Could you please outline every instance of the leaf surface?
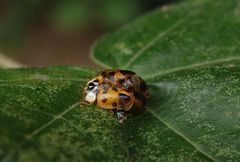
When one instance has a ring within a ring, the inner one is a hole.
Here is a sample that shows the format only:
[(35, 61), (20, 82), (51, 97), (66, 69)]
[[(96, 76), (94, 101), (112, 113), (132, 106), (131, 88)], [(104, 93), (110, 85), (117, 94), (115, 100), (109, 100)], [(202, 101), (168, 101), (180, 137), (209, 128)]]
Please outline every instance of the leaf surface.
[[(0, 158), (1, 161), (68, 161), (109, 161), (114, 158), (119, 161), (123, 160), (126, 152), (126, 147), (121, 141), (119, 125), (115, 118), (107, 112), (92, 106), (84, 107), (79, 106), (83, 88), (88, 80), (96, 76), (96, 72), (92, 70), (68, 66), (61, 67), (41, 68), (35, 68), (0, 70), (0, 85), (1, 89), (0, 94), (0, 119), (1, 123), (0, 142), (0, 147), (1, 151)], [(118, 155), (115, 157), (115, 148), (117, 148)]]
[(221, 0), (217, 1), (209, 0), (194, 0), (192, 1), (185, 1), (178, 4), (167, 6), (164, 7), (138, 19), (115, 32), (101, 38), (95, 45), (92, 51), (92, 57), (99, 63), (106, 67), (114, 67), (133, 70), (146, 79), (155, 77), (164, 73), (173, 72), (177, 70), (199, 66), (204, 66), (207, 64), (213, 64), (233, 60), (240, 60), (240, 43), (239, 39), (240, 31), (240, 19), (239, 21), (240, 3), (236, 0), (227, 1)]
[[(240, 118), (238, 114), (240, 113), (240, 92), (239, 73), (240, 51), (239, 31), (240, 23), (239, 18), (240, 8), (240, 4), (237, 0), (229, 1), (196, 0), (194, 1), (184, 1), (177, 4), (164, 7), (138, 19), (115, 32), (105, 36), (95, 43), (92, 53), (92, 57), (99, 63), (106, 67), (119, 68), (132, 70), (136, 72), (153, 86), (152, 96), (147, 107), (147, 112), (143, 118), (139, 116), (138, 122), (133, 121), (133, 132), (137, 132), (137, 124), (140, 123), (142, 129), (141, 140), (136, 139), (135, 135), (132, 139), (134, 148), (139, 151), (136, 155), (139, 159), (152, 160), (179, 161), (225, 161), (229, 160), (236, 161), (240, 158), (240, 140), (239, 136), (240, 130)], [(171, 151), (165, 148), (173, 146), (172, 150), (178, 150), (177, 144), (181, 149), (173, 153), (175, 156), (171, 159)], [(145, 125), (147, 123), (152, 124), (149, 130)], [(177, 136), (172, 138), (169, 132)], [(160, 152), (161, 148), (167, 152)], [(159, 128), (162, 124), (165, 129)], [(179, 143), (183, 141), (186, 143)]]
[(95, 60), (106, 67), (128, 69), (135, 71), (146, 80), (150, 87), (151, 97), (147, 103), (145, 111), (141, 114), (130, 116), (126, 123), (119, 125), (116, 118), (106, 111), (92, 106), (80, 108), (79, 104), (83, 88), (88, 80), (95, 76), (97, 72), (93, 70), (69, 66), (0, 70), (0, 161), (37, 161), (41, 162), (56, 161), (238, 161), (240, 157), (240, 73), (239, 32), (240, 22), (238, 18), (240, 14), (240, 3), (236, 0), (229, 1), (197, 0), (191, 1), (186, 0), (177, 4), (164, 7), (138, 19), (117, 31), (102, 38), (94, 44), (92, 56)]

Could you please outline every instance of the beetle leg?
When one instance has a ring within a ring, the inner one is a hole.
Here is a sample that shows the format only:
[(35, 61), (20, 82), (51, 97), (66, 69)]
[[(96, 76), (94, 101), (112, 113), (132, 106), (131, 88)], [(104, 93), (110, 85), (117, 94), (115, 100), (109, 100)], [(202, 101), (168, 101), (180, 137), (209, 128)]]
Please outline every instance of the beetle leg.
[(124, 121), (125, 120), (127, 119), (124, 111), (122, 110), (117, 110), (116, 114), (119, 122), (121, 125)]
[(82, 107), (91, 105), (92, 104), (84, 100), (83, 99), (80, 103), (80, 107), (82, 108)]

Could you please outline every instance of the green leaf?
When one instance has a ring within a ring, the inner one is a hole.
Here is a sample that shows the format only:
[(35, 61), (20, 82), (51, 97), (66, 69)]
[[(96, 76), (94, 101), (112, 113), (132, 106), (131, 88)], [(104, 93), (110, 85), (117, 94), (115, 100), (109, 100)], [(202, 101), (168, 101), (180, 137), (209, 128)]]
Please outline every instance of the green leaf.
[(240, 91), (239, 84), (240, 69), (239, 62), (222, 65), (217, 65), (200, 69), (186, 70), (156, 79), (151, 85), (151, 99), (148, 104), (148, 110), (144, 113), (131, 118), (123, 125), (119, 125), (115, 118), (106, 111), (94, 107), (80, 108), (79, 101), (83, 86), (88, 78), (95, 75), (94, 71), (72, 67), (60, 67), (36, 69), (1, 70), (0, 117), (2, 128), (0, 133), (1, 145), (1, 160), (12, 159), (19, 161), (94, 161), (147, 161), (151, 160), (174, 161), (202, 161), (234, 159), (239, 157), (238, 151), (239, 143), (238, 137), (239, 131), (239, 95)]
[(211, 0), (199, 0), (189, 1), (191, 0), (177, 4), (164, 7), (138, 19), (135, 21), (117, 31), (102, 38), (94, 46), (92, 54), (93, 58), (99, 63), (106, 67), (120, 67), (126, 69), (130, 69), (136, 72), (145, 78), (153, 78), (164, 73), (175, 71), (179, 69), (205, 65), (239, 59), (240, 59), (240, 43), (239, 39), (240, 29), (240, 3), (236, 0), (227, 1), (221, 0), (217, 1)]
[(128, 69), (135, 71), (149, 83), (152, 87), (151, 99), (148, 103), (147, 109), (145, 114), (127, 123), (126, 134), (131, 137), (126, 140), (129, 146), (134, 152), (131, 157), (135, 160), (152, 161), (237, 161), (240, 157), (240, 142), (239, 138), (240, 132), (240, 82), (239, 78), (240, 52), (239, 30), (240, 26), (239, 15), (240, 17), (240, 3), (236, 0), (228, 1), (198, 0), (182, 2), (174, 5), (164, 7), (138, 19), (115, 32), (105, 36), (95, 43), (92, 54), (93, 59), (98, 63), (106, 67)]
[(80, 108), (79, 104), (82, 90), (88, 79), (93, 77), (97, 74), (91, 70), (74, 67), (69, 67), (38, 68), (34, 68), (10, 70), (0, 70), (0, 118), (1, 124), (0, 139), (0, 160), (4, 161), (91, 161), (113, 159), (124, 159), (123, 155), (119, 154), (118, 157), (115, 157), (113, 148), (119, 148), (118, 153), (125, 152), (124, 144), (121, 144), (120, 136), (115, 136), (121, 133), (118, 129), (119, 125), (117, 121), (107, 112), (94, 107)]
[(99, 40), (93, 49), (93, 58), (106, 67), (129, 69), (135, 71), (143, 77), (150, 86), (151, 96), (143, 113), (131, 116), (123, 125), (118, 124), (116, 118), (105, 110), (92, 106), (80, 108), (79, 104), (83, 88), (87, 81), (95, 76), (96, 72), (92, 70), (69, 66), (42, 68), (35, 68), (0, 70), (0, 123), (1, 127), (0, 136), (0, 161), (46, 161), (181, 161), (238, 161), (240, 157), (240, 65), (239, 42), (238, 38), (240, 22), (238, 18), (240, 14), (240, 5), (237, 0), (227, 1), (194, 0), (194, 1), (187, 0), (171, 6), (166, 6), (143, 17), (115, 32)]

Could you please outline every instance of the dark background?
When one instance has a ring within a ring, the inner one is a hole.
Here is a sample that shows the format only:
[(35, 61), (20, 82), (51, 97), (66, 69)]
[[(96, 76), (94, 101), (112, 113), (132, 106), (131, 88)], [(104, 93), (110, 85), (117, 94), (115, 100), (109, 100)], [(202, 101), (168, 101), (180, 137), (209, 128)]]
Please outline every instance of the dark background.
[(90, 49), (92, 42), (106, 32), (110, 32), (127, 23), (136, 17), (161, 6), (174, 2), (174, 0), (50, 0), (0, 0), (0, 52), (27, 66), (49, 66), (63, 64), (67, 64), (97, 67), (89, 57)]

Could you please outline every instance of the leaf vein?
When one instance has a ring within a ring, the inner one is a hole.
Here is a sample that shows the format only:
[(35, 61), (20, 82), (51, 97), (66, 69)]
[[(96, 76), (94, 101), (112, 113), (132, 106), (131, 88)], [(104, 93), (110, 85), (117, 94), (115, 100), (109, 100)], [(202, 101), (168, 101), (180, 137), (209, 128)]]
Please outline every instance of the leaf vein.
[(150, 109), (147, 110), (158, 120), (171, 130), (175, 133), (181, 137), (196, 149), (196, 150), (204, 155), (210, 159), (214, 161), (219, 161), (217, 160), (206, 152), (200, 148), (194, 143), (190, 140), (183, 134), (164, 121), (152, 110)]
[(159, 40), (161, 38), (165, 36), (173, 30), (179, 26), (184, 22), (186, 21), (188, 17), (183, 18), (185, 19), (181, 19), (179, 20), (170, 27), (165, 31), (164, 32), (160, 31), (161, 32), (148, 43), (136, 53), (134, 55), (123, 67), (123, 69), (126, 69), (138, 58), (148, 49), (153, 46), (155, 42)]
[(223, 63), (233, 61), (240, 61), (240, 57), (238, 56), (234, 57), (231, 57), (227, 58), (219, 59), (212, 61), (208, 61), (200, 63), (198, 63), (186, 66), (173, 68), (173, 69), (162, 71), (160, 71), (156, 73), (143, 77), (146, 80), (150, 80), (155, 78), (156, 77), (162, 76), (177, 72), (185, 70), (189, 70), (197, 68), (206, 66), (211, 65)]
[(27, 135), (26, 136), (26, 137), (25, 141), (24, 141), (16, 148), (19, 149), (29, 140), (33, 138), (33, 137), (41, 132), (47, 128), (59, 119), (60, 119), (66, 114), (80, 104), (80, 102), (78, 102), (72, 105), (68, 108), (66, 109), (58, 115), (57, 115), (51, 120), (41, 126), (33, 131), (33, 132)]
[(205, 141), (206, 140), (207, 140), (217, 137), (225, 135), (231, 135), (229, 134), (239, 133), (240, 131), (240, 130), (233, 130), (235, 131), (230, 131), (216, 134), (206, 139), (202, 139), (196, 142), (196, 144), (199, 144)]
[(56, 116), (51, 120), (37, 129), (33, 131), (33, 132), (26, 136), (29, 138), (31, 138), (45, 129), (49, 126), (51, 125), (57, 120), (66, 114), (71, 110), (75, 108), (76, 106), (80, 104), (80, 102), (78, 102), (74, 104), (68, 108), (58, 115)]

